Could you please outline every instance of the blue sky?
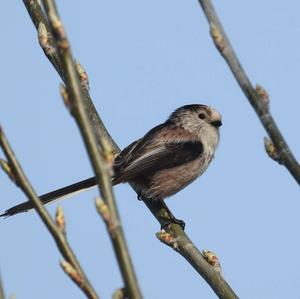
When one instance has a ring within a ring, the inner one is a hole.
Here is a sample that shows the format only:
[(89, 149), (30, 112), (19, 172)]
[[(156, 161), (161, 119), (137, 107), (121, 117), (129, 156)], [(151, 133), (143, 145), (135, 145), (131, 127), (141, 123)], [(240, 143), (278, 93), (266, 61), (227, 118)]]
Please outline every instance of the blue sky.
[[(213, 162), (205, 174), (190, 186), (167, 201), (176, 216), (185, 220), (187, 233), (199, 248), (216, 252), (222, 264), (224, 276), (241, 298), (260, 299), (299, 298), (299, 271), (300, 263), (299, 218), (300, 204), (299, 187), (287, 171), (266, 156), (263, 146), (264, 130), (210, 39), (207, 23), (197, 1), (122, 1), (78, 1), (71, 5), (69, 1), (58, 1), (58, 7), (70, 39), (74, 55), (84, 66), (89, 74), (92, 97), (97, 108), (112, 135), (122, 148), (148, 131), (151, 127), (164, 121), (175, 108), (188, 103), (200, 103), (212, 105), (222, 114), (221, 142)], [(0, 24), (2, 40), (1, 80), (2, 86), (0, 121), (26, 173), (38, 193), (43, 193), (92, 175), (92, 171), (77, 127), (62, 103), (58, 90), (60, 80), (40, 49), (36, 37), (36, 32), (21, 1), (5, 1), (2, 5)], [(281, 1), (228, 1), (213, 1), (235, 49), (252, 81), (263, 85), (271, 96), (271, 111), (296, 157), (300, 158), (299, 124), (300, 32), (299, 11), (300, 5), (296, 0), (283, 5)], [(82, 294), (64, 274), (57, 264), (61, 258), (52, 239), (34, 212), (0, 221), (1, 244), (0, 267), (7, 294), (14, 294), (19, 298), (83, 298)], [(146, 298), (215, 298), (214, 294), (201, 277), (178, 255), (156, 240), (155, 234), (159, 229), (159, 225), (142, 203), (136, 200), (135, 194), (128, 185), (114, 187), (123, 224), (142, 290)], [(66, 217), (68, 237), (87, 274), (102, 298), (109, 298), (115, 289), (123, 285), (105, 228), (94, 209), (95, 190), (61, 202)], [(24, 200), (23, 194), (0, 172), (0, 211)], [(47, 207), (53, 215), (57, 203)]]

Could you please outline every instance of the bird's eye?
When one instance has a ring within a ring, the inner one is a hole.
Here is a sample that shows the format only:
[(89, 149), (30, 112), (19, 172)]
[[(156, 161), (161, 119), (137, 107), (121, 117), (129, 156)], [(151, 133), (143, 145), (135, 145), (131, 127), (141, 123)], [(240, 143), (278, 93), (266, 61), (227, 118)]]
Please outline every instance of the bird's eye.
[(201, 113), (197, 116), (201, 119), (205, 119), (206, 117), (207, 116), (203, 113)]

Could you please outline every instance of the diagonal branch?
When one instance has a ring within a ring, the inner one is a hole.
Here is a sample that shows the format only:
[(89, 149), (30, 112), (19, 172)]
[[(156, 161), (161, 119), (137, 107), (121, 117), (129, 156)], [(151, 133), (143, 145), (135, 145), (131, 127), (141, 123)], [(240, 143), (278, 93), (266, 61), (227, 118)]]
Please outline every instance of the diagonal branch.
[[(54, 0), (42, 0), (44, 7), (54, 39), (64, 75), (66, 87), (66, 91), (70, 100), (70, 110), (76, 121), (83, 139), (95, 173), (100, 193), (107, 203), (111, 214), (114, 231), (113, 237), (111, 238), (121, 271), (128, 296), (133, 299), (138, 299), (142, 297), (130, 257), (117, 209), (111, 183), (111, 177), (105, 160), (112, 151), (104, 141), (102, 136), (100, 136), (99, 142), (103, 152), (100, 152), (88, 113), (87, 113), (84, 101), (84, 97), (78, 75), (71, 52), (70, 46), (62, 23), (59, 17)], [(104, 158), (102, 154), (106, 155)]]
[(276, 124), (271, 114), (268, 103), (261, 95), (258, 91), (259, 88), (254, 89), (233, 48), (228, 38), (218, 17), (210, 0), (198, 0), (202, 8), (210, 26), (210, 32), (216, 46), (220, 53), (227, 63), (242, 90), (255, 111), (268, 134), (276, 150), (276, 154), (278, 162), (284, 165), (297, 182), (300, 184), (300, 166), (288, 146), (284, 138)]
[[(238, 297), (230, 286), (225, 280), (220, 273), (215, 270), (204, 258), (202, 254), (199, 250), (182, 229), (180, 225), (174, 224), (170, 224), (167, 230), (171, 237), (172, 248), (187, 260), (191, 265), (205, 280), (210, 286), (219, 298), (233, 299), (237, 299)], [(160, 205), (162, 204), (155, 205), (149, 201), (145, 203), (151, 212), (154, 216), (159, 221), (162, 226), (165, 224), (165, 219), (161, 215), (165, 213), (163, 208)]]
[[(220, 274), (212, 268), (213, 267), (206, 262), (201, 253), (178, 224), (172, 224), (167, 229), (174, 239), (178, 240), (177, 245), (178, 245), (177, 250), (208, 283), (217, 295), (221, 298), (238, 298), (231, 288)], [(84, 92), (84, 99), (88, 113), (97, 137), (97, 140), (103, 139), (115, 152), (119, 152), (120, 150), (118, 146), (112, 138), (105, 127), (94, 106), (91, 99), (88, 94), (88, 92)], [(169, 222), (168, 215), (160, 202), (154, 203), (149, 201), (145, 203), (151, 212), (161, 225), (164, 225)], [(37, 24), (44, 19), (40, 17), (40, 14), (31, 13), (30, 4), (37, 1), (35, 0), (23, 0), (24, 3), (37, 29), (38, 29)], [(40, 9), (40, 7), (36, 7), (36, 9)], [(64, 77), (62, 81), (65, 81)]]
[(7, 159), (8, 163), (5, 165), (6, 171), (15, 182), (22, 190), (26, 195), (33, 205), (42, 220), (54, 239), (59, 250), (68, 263), (70, 263), (75, 270), (81, 278), (81, 282), (80, 287), (87, 297), (91, 299), (97, 299), (98, 297), (92, 286), (89, 281), (82, 269), (75, 255), (70, 247), (66, 238), (63, 232), (59, 228), (50, 216), (26, 177), (11, 148), (1, 128), (0, 129), (0, 145)]

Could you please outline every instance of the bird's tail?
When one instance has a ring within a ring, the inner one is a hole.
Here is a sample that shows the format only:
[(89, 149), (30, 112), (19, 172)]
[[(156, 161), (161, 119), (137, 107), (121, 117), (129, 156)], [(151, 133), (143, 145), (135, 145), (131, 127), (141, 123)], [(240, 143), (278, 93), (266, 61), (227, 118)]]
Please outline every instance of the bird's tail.
[[(50, 192), (40, 196), (39, 198), (43, 204), (47, 204), (53, 201), (62, 199), (84, 191), (93, 187), (96, 185), (96, 181), (95, 177), (91, 177), (91, 178), (75, 183), (59, 189)], [(19, 213), (25, 212), (33, 208), (31, 201), (27, 201), (10, 208), (10, 209), (7, 210), (2, 214), (0, 216), (5, 217), (12, 216)]]

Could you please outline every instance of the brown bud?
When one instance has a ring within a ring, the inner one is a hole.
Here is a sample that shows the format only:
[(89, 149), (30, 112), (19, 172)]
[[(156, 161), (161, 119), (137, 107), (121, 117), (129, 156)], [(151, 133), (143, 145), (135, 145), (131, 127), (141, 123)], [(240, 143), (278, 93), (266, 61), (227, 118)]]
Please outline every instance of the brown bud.
[(225, 44), (223, 36), (218, 26), (213, 23), (210, 23), (210, 33), (213, 40), (216, 46), (220, 52), (223, 52), (225, 48)]
[(265, 137), (264, 138), (264, 143), (265, 149), (270, 158), (278, 162), (279, 163), (281, 163), (280, 158), (280, 156), (276, 148), (273, 143), (269, 138)]
[(205, 259), (218, 273), (222, 274), (221, 266), (218, 257), (211, 251), (207, 250), (203, 250), (202, 252)]
[(116, 152), (114, 150), (111, 146), (109, 142), (105, 139), (103, 139), (101, 144), (102, 150), (102, 154), (104, 159), (106, 163), (106, 168), (110, 176), (114, 176), (113, 167), (114, 160), (116, 156)]
[(260, 85), (258, 84), (256, 84), (255, 89), (256, 92), (259, 97), (264, 104), (269, 105), (270, 99), (268, 92)]
[(162, 230), (156, 233), (156, 237), (163, 243), (167, 245), (176, 250), (178, 249), (177, 239), (175, 238), (169, 233), (164, 230)]
[(56, 224), (60, 229), (61, 231), (65, 233), (65, 229), (66, 225), (64, 216), (63, 209), (59, 206), (58, 206), (56, 211), (55, 220)]
[(48, 32), (46, 27), (44, 23), (40, 22), (39, 21), (38, 28), (38, 38), (40, 45), (45, 52), (47, 56), (52, 56), (55, 52), (56, 51), (54, 47), (50, 45), (48, 37)]
[(39, 22), (38, 27), (38, 38), (39, 42), (42, 47), (48, 43), (48, 33), (45, 25), (43, 24), (45, 23)]
[(3, 170), (9, 177), (13, 182), (17, 182), (16, 181), (15, 175), (14, 175), (12, 170), (8, 162), (2, 159), (0, 159), (0, 165)]
[(116, 290), (115, 291), (113, 294), (112, 299), (125, 299), (126, 297), (125, 293), (125, 289), (124, 288), (120, 288)]
[(99, 197), (97, 197), (95, 202), (96, 208), (98, 212), (103, 219), (106, 224), (106, 225), (110, 226), (111, 222), (111, 214), (109, 210), (108, 205)]
[(80, 81), (82, 86), (85, 90), (89, 90), (89, 79), (87, 73), (81, 64), (77, 61), (76, 60), (75, 64), (79, 78)]
[(76, 270), (69, 262), (62, 260), (60, 263), (60, 265), (64, 271), (77, 285), (82, 286), (84, 281), (80, 274), (76, 271)]
[(69, 48), (69, 44), (67, 38), (63, 25), (61, 21), (53, 11), (52, 10), (49, 14), (49, 20), (53, 28), (54, 34), (57, 39), (57, 43), (58, 47), (62, 50), (66, 50)]
[(60, 93), (62, 97), (64, 103), (66, 107), (69, 111), (71, 111), (72, 105), (70, 97), (68, 92), (66, 88), (62, 83), (60, 86)]

